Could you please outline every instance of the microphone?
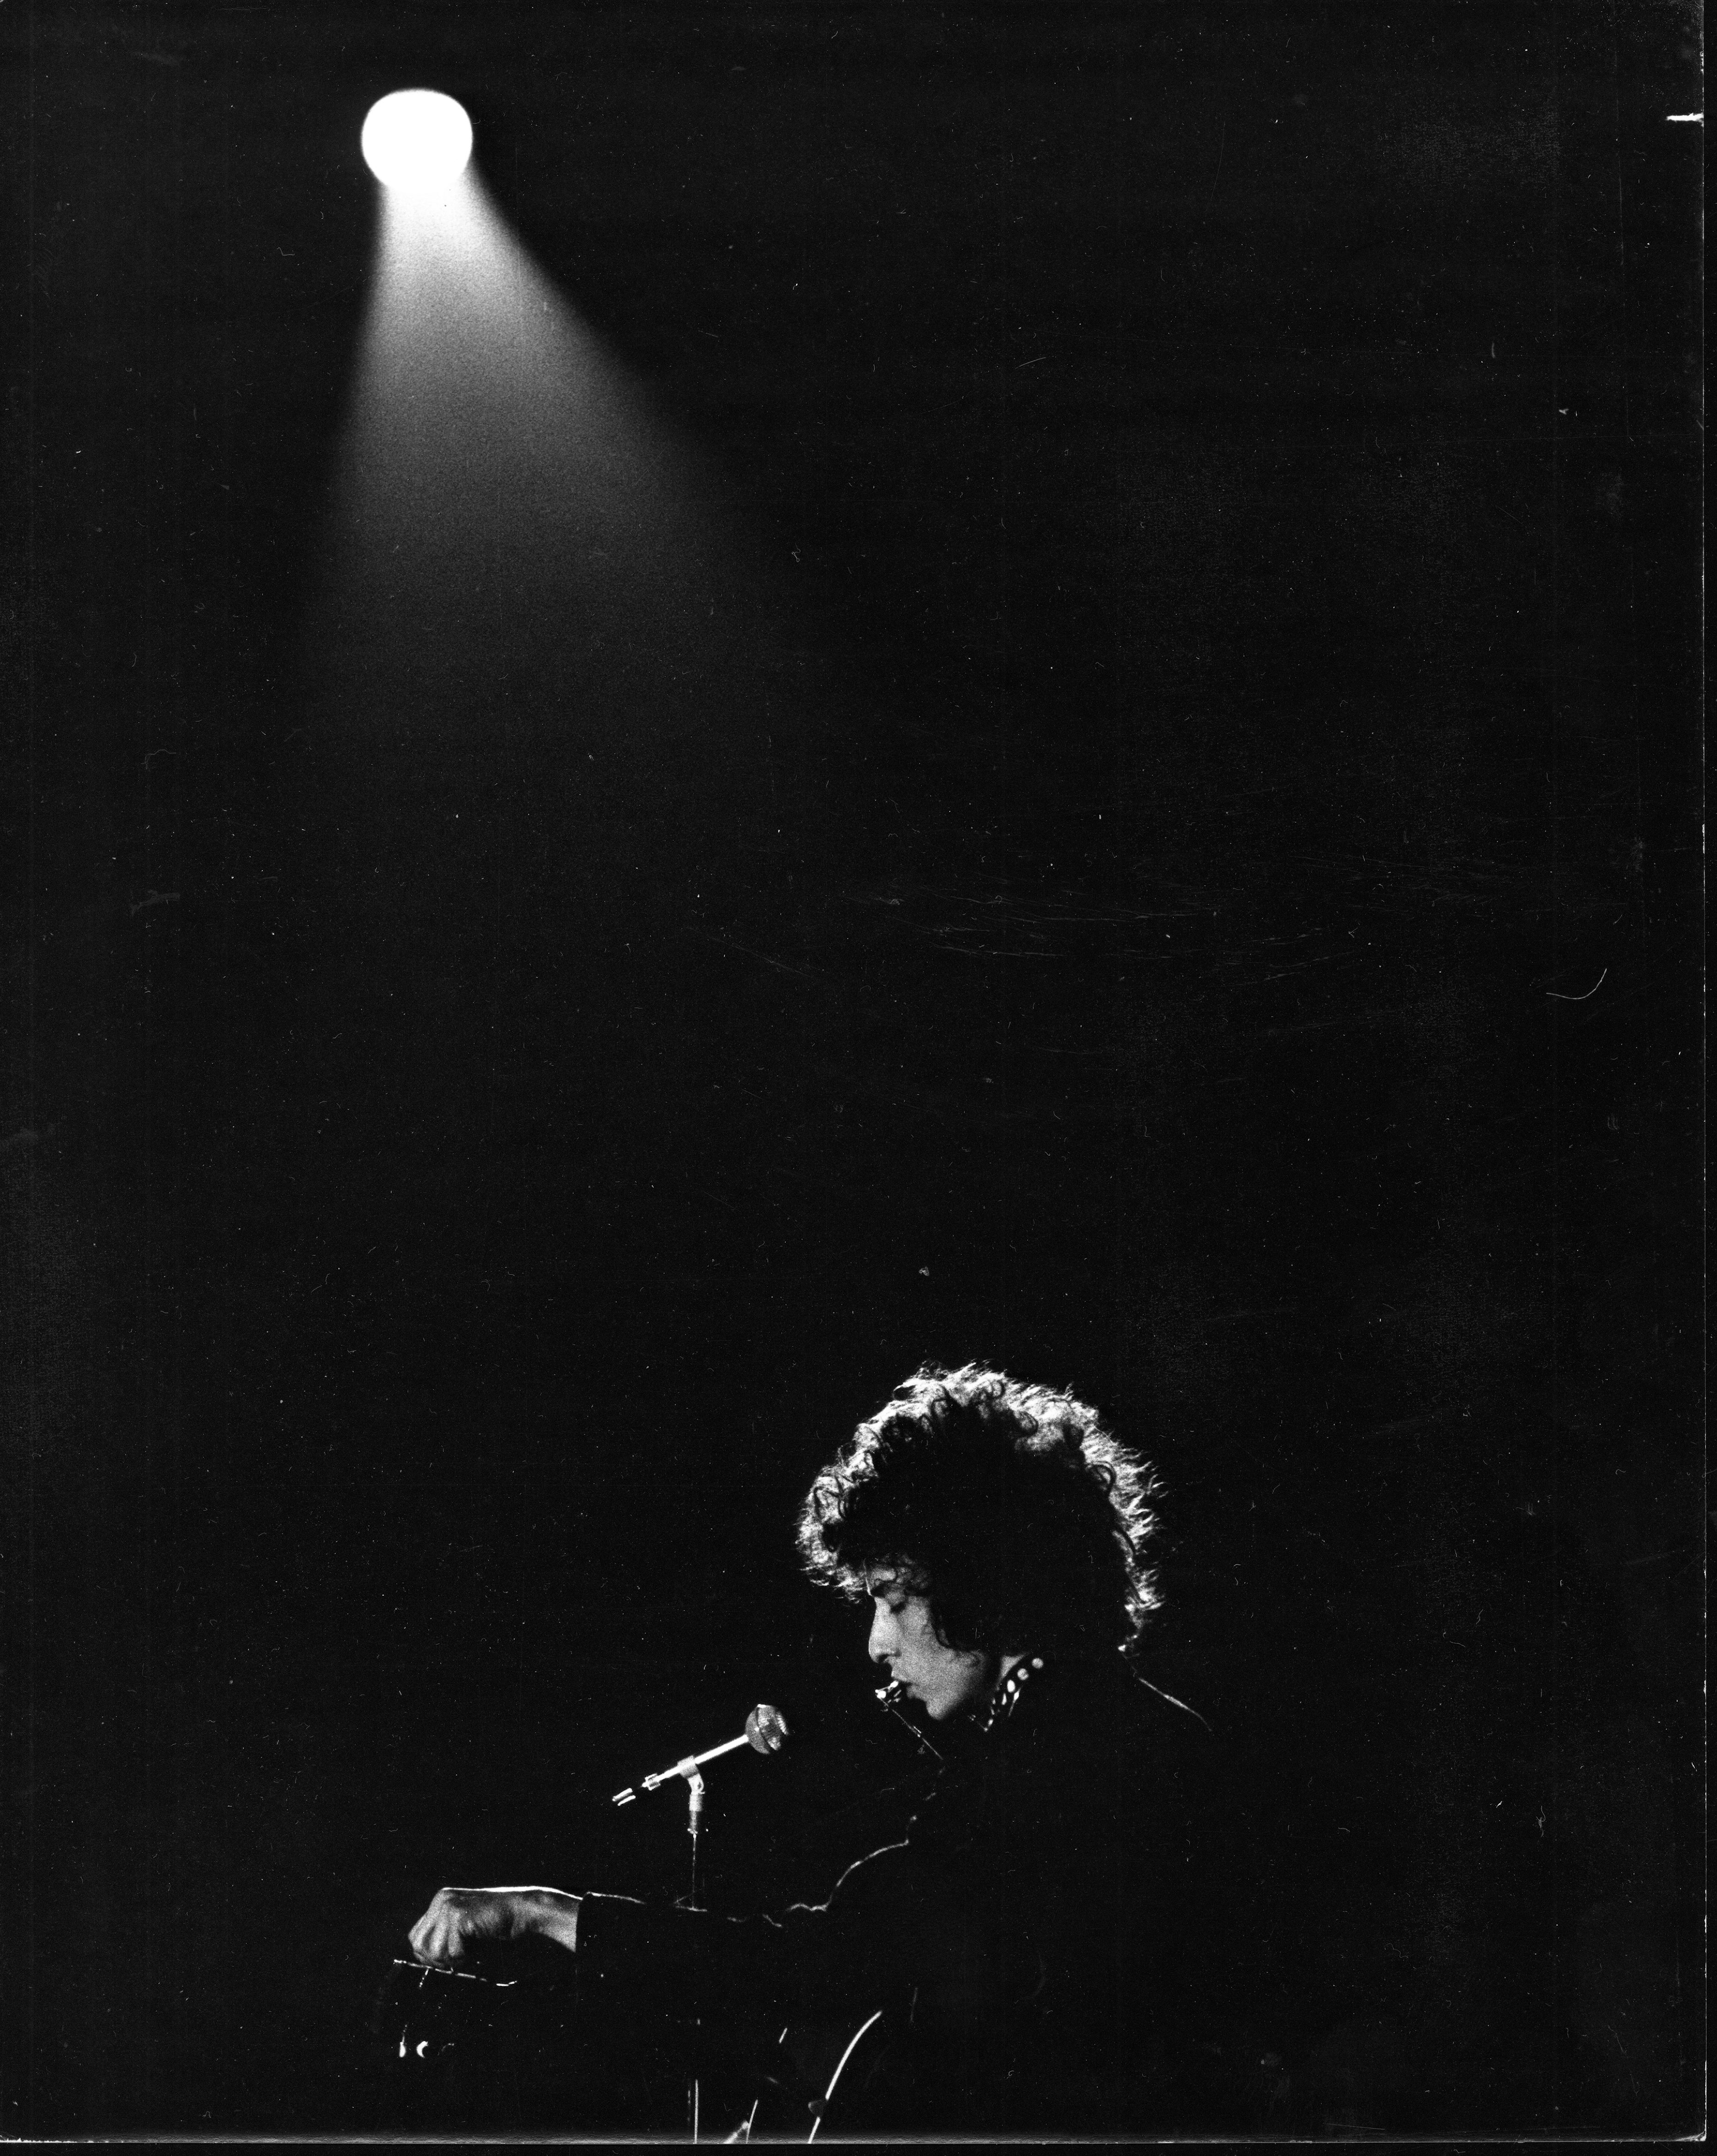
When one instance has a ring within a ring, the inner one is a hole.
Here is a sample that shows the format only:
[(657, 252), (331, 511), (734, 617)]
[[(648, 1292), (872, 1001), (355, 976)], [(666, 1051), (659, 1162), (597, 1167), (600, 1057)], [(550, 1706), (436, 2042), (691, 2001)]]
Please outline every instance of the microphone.
[(626, 1788), (615, 1794), (611, 1800), (617, 1808), (632, 1804), (640, 1794), (651, 1793), (679, 1776), (693, 1782), (703, 1764), (746, 1745), (764, 1756), (771, 1756), (780, 1751), (790, 1734), (786, 1717), (777, 1707), (761, 1702), (749, 1712), (742, 1734), (695, 1755), (689, 1755), (666, 1768), (644, 1777), (637, 1786)]

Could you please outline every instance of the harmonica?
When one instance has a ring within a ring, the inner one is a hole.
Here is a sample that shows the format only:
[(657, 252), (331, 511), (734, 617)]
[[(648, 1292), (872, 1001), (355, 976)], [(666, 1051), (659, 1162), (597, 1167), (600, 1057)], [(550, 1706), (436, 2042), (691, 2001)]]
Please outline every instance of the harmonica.
[(896, 1679), (882, 1687), (876, 1688), (874, 1697), (884, 1711), (894, 1716), (911, 1734), (920, 1752), (939, 1762), (942, 1756), (921, 1730), (901, 1710), (907, 1696), (907, 1688), (900, 1680)]

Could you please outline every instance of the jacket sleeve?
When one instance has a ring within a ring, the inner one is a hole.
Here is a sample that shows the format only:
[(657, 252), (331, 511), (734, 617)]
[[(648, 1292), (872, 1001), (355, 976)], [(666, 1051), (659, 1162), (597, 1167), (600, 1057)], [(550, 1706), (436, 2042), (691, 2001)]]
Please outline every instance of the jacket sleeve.
[(577, 1953), (581, 1987), (593, 1982), (618, 2002), (669, 2004), (725, 2025), (818, 2022), (870, 2010), (910, 1986), (938, 1980), (963, 1928), (957, 1897), (943, 1871), (905, 1842), (879, 1850), (849, 1867), (823, 1903), (794, 1905), (769, 1915), (736, 1918), (601, 1894), (583, 1897), (579, 1911)]

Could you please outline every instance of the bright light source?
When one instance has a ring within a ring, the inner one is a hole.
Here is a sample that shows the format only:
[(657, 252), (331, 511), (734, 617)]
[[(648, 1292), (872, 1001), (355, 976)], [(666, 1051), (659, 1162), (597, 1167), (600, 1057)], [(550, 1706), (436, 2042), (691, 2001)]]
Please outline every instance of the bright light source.
[(469, 162), (474, 135), (468, 114), (454, 99), (433, 90), (412, 90), (392, 93), (373, 105), (364, 123), (361, 140), (364, 158), (376, 177), (387, 187), (410, 193), (431, 193), (457, 179)]

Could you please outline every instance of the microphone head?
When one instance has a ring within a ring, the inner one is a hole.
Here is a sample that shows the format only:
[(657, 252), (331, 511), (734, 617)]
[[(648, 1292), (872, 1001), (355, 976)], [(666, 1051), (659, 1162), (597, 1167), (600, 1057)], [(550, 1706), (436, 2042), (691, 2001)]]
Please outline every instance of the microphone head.
[(765, 1756), (773, 1755), (781, 1750), (790, 1732), (785, 1717), (777, 1707), (761, 1702), (751, 1711), (746, 1720), (745, 1733), (752, 1748)]

